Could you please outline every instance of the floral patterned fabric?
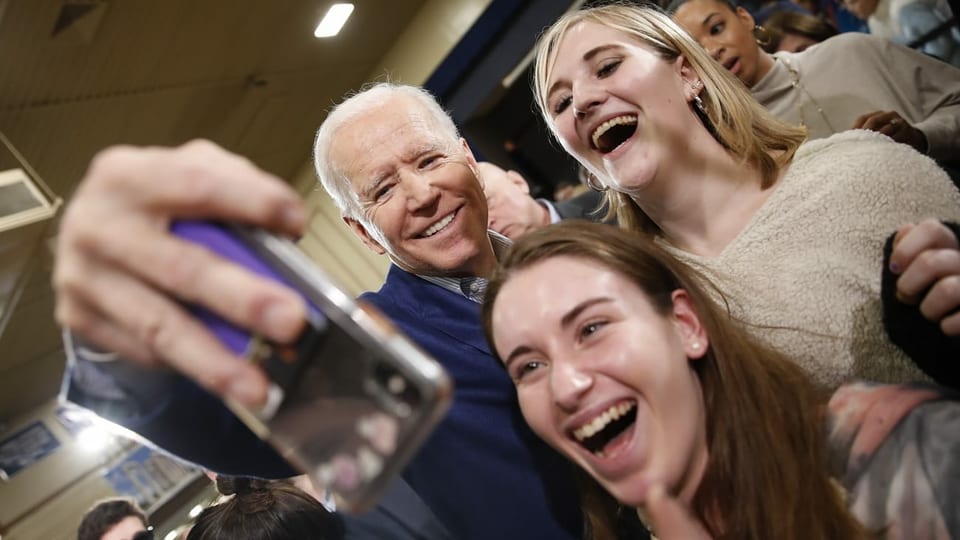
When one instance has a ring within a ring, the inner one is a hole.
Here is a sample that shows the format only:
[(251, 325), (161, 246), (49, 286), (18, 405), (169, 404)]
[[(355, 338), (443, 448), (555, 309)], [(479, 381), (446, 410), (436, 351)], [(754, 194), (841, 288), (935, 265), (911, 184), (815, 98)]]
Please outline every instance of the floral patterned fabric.
[(852, 512), (871, 530), (881, 532), (880, 537), (892, 540), (960, 540), (960, 400), (960, 395), (939, 387), (923, 384), (886, 385), (857, 383), (842, 387), (834, 394), (828, 406), (828, 430), (832, 471), (845, 487)]

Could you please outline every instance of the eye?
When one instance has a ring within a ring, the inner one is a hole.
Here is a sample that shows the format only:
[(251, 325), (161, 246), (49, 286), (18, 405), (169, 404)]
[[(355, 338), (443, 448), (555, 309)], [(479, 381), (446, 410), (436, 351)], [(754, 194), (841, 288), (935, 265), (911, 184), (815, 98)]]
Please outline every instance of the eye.
[(544, 362), (537, 360), (522, 360), (514, 362), (515, 369), (513, 369), (512, 378), (515, 382), (519, 382), (532, 373), (540, 369), (544, 366)]
[(421, 159), (421, 160), (417, 166), (421, 169), (431, 168), (430, 167), (439, 163), (441, 156), (439, 155), (428, 155)]
[(579, 328), (578, 337), (581, 341), (590, 337), (600, 331), (607, 324), (606, 321), (591, 321), (584, 324)]
[(395, 182), (386, 182), (380, 185), (374, 193), (373, 198), (374, 202), (378, 202), (390, 195), (390, 194), (395, 186)]
[(597, 71), (597, 78), (604, 78), (614, 73), (620, 65), (622, 61), (621, 59), (612, 59), (608, 60), (601, 64)]
[(554, 115), (558, 115), (568, 108), (573, 99), (569, 96), (566, 96), (556, 101), (553, 107), (553, 111)]
[(711, 36), (712, 35), (717, 35), (723, 32), (725, 28), (725, 23), (721, 22), (710, 27), (709, 31)]

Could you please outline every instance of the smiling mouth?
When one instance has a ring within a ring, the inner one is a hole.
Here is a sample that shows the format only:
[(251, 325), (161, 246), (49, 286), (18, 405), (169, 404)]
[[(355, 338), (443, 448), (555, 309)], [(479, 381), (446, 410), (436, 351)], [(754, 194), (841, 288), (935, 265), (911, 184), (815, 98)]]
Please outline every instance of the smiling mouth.
[(438, 233), (447, 227), (454, 219), (459, 209), (458, 209), (436, 222), (419, 235), (419, 238), (425, 238), (430, 237)]
[(597, 456), (603, 456), (603, 451), (607, 446), (636, 422), (637, 412), (637, 402), (631, 401), (623, 401), (613, 405), (590, 421), (573, 431), (572, 436), (575, 441), (587, 450)]
[(636, 115), (622, 115), (610, 119), (604, 122), (594, 130), (591, 139), (593, 147), (603, 154), (606, 154), (613, 151), (630, 138), (636, 131), (638, 119)]
[(736, 65), (739, 59), (738, 57), (734, 57), (730, 59), (723, 63), (723, 67), (729, 71), (732, 71), (734, 66)]

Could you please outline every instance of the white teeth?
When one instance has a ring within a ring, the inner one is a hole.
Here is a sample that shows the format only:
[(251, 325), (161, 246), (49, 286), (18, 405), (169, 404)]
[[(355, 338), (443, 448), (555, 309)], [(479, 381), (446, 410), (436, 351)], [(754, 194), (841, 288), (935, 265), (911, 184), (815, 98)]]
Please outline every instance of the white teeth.
[(631, 125), (637, 123), (637, 117), (630, 115), (624, 115), (609, 119), (596, 128), (592, 135), (592, 140), (594, 147), (599, 148), (599, 138), (603, 135), (611, 128), (618, 125)]
[(424, 237), (428, 237), (433, 235), (445, 228), (455, 217), (455, 213), (448, 214), (449, 215), (437, 222), (426, 230), (421, 236)]
[(591, 421), (577, 429), (572, 433), (579, 443), (602, 430), (610, 423), (620, 418), (633, 409), (636, 405), (632, 402), (622, 402), (611, 407), (598, 415)]

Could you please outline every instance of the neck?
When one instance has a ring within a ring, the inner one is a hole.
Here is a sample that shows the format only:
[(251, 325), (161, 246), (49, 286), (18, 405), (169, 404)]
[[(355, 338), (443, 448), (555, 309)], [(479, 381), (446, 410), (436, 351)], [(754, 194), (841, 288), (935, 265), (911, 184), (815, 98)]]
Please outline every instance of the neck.
[(550, 212), (547, 206), (537, 201), (536, 204), (538, 215), (540, 225), (544, 226), (552, 224), (552, 220)]
[(773, 189), (762, 189), (760, 173), (731, 156), (720, 144), (704, 131), (707, 139), (700, 138), (691, 144), (686, 155), (673, 157), (667, 170), (658, 171), (659, 180), (651, 184), (656, 187), (656, 193), (639, 192), (632, 195), (633, 200), (658, 227), (668, 241), (679, 248), (698, 255), (707, 256), (719, 255), (743, 230)]
[(771, 54), (767, 53), (758, 47), (758, 64), (757, 68), (756, 79), (751, 87), (756, 85), (758, 83), (770, 72), (774, 65), (775, 59)]

